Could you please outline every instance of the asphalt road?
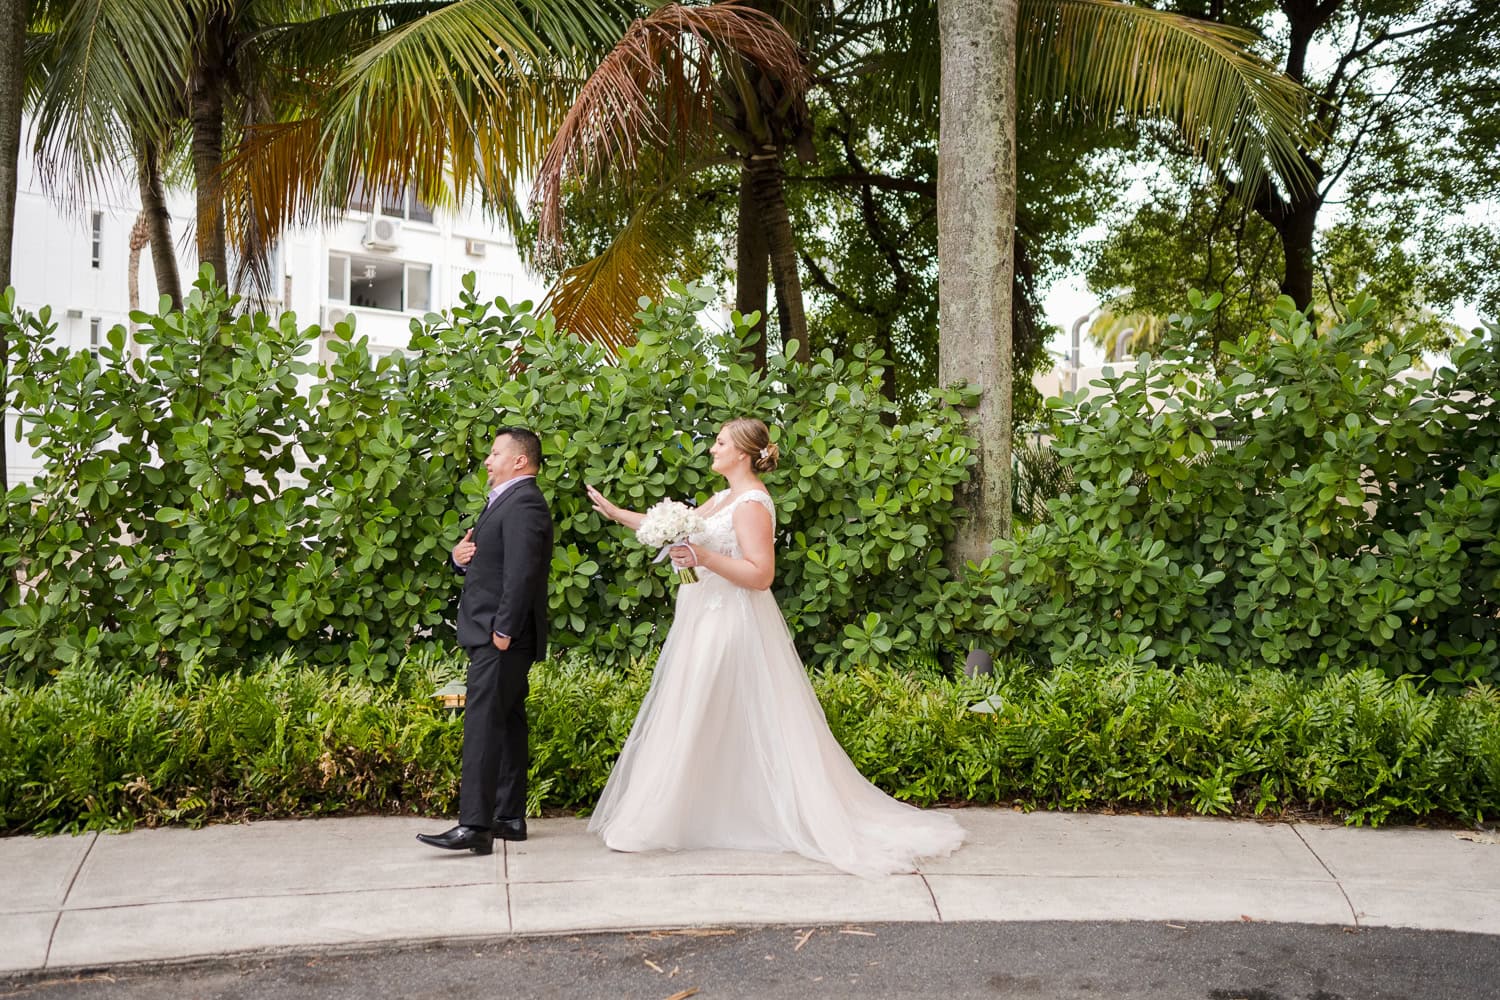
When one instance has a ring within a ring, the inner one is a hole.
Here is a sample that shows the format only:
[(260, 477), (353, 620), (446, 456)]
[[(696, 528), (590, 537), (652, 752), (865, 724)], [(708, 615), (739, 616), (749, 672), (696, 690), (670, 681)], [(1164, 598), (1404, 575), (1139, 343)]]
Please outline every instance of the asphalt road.
[(507, 997), (801, 1000), (808, 997), (995, 998), (1149, 998), (1153, 1000), (1362, 1000), (1494, 1000), (1500, 996), (1500, 937), (1437, 932), (1264, 924), (915, 923), (807, 928), (784, 927), (528, 938), (338, 953), (229, 960), (185, 966), (108, 970), (67, 977), (12, 980), (0, 992), (0, 998), (315, 998), (358, 1000), (391, 997), (454, 1000)]

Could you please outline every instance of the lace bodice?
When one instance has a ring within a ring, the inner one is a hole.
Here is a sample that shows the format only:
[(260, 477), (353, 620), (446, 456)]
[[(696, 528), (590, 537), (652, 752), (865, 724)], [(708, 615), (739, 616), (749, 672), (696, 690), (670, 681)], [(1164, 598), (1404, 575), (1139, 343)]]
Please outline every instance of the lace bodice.
[(733, 510), (746, 501), (759, 503), (770, 513), (774, 527), (776, 516), (774, 503), (768, 494), (760, 490), (748, 490), (728, 502), (724, 502), (730, 491), (724, 490), (714, 496), (704, 507), (713, 511), (704, 518), (705, 529), (688, 537), (690, 542), (736, 559), (744, 557), (733, 525)]

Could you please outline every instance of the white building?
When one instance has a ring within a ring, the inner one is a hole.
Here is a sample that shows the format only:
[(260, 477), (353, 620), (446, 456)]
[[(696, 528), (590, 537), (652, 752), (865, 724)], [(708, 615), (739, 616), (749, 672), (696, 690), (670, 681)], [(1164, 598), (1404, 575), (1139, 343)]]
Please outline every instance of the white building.
[[(411, 318), (458, 303), (463, 274), (474, 271), (480, 297), (540, 302), (546, 285), (522, 264), (513, 237), (474, 207), (459, 210), (431, 209), (408, 196), (402, 204), (353, 204), (340, 223), (325, 229), (293, 231), (276, 250), (273, 266), (282, 279), (280, 308), (294, 311), (300, 324), (329, 327), (346, 313), (355, 314), (357, 334), (370, 337), (371, 350), (379, 354), (407, 346)], [(31, 158), (23, 152), (20, 166), (12, 276), (19, 306), (32, 311), (51, 305), (59, 343), (77, 349), (100, 345), (113, 325), (128, 325), (130, 293), (127, 282), (130, 234), (141, 206), (135, 184), (121, 182), (103, 190), (81, 209), (66, 212), (45, 194)], [(191, 286), (197, 270), (191, 191), (168, 193), (183, 291)], [(31, 479), (40, 469), (27, 444), (15, 440), (15, 412), (7, 411), (5, 424), (10, 484)], [(138, 294), (141, 309), (154, 312), (158, 298), (149, 246), (141, 251)]]

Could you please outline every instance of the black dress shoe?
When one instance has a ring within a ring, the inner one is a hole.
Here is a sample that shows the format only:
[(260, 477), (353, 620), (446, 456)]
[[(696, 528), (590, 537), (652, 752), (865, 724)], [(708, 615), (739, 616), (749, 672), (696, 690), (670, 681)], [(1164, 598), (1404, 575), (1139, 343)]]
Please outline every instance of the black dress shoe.
[(436, 835), (418, 834), (417, 839), (424, 844), (446, 850), (467, 850), (480, 855), (492, 855), (494, 834), (488, 829), (459, 825), (441, 834)]
[(494, 836), (500, 839), (510, 841), (524, 841), (528, 838), (525, 818), (504, 818), (497, 815), (493, 819), (492, 831)]

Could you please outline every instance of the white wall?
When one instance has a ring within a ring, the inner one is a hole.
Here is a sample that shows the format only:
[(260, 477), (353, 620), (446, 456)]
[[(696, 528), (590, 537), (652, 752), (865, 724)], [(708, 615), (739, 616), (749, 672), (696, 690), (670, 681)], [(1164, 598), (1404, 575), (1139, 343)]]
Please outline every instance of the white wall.
[[(472, 206), (456, 210), (435, 209), (432, 222), (402, 221), (393, 249), (372, 249), (363, 244), (371, 213), (351, 211), (339, 225), (290, 232), (277, 250), (276, 263), (284, 279), (281, 288), (300, 325), (325, 324), (329, 309), (347, 309), (355, 314), (357, 334), (370, 337), (372, 351), (385, 352), (407, 346), (411, 317), (458, 303), (463, 273), (475, 271), (480, 296), (540, 302), (546, 285), (523, 266), (511, 235)], [(100, 343), (114, 325), (128, 324), (129, 294), (127, 283), (129, 236), (141, 204), (133, 180), (106, 185), (84, 204), (62, 208), (46, 194), (29, 155), (22, 154), (20, 166), (12, 276), (19, 306), (32, 311), (51, 305), (58, 343), (76, 350), (89, 347), (91, 321), (98, 318)], [(388, 310), (329, 300), (329, 265), (331, 253), (380, 261), (382, 271), (394, 265), (427, 266), (432, 277), (428, 308)], [(197, 270), (191, 192), (168, 192), (172, 229), (184, 290), (191, 285)], [(27, 444), (14, 441), (16, 415), (6, 412), (6, 445), (10, 484), (31, 479), (41, 468)], [(154, 312), (158, 297), (149, 245), (140, 252), (139, 300), (141, 309)], [(97, 267), (93, 259), (93, 212), (100, 213), (100, 252)], [(483, 246), (483, 256), (471, 252), (470, 239)]]

